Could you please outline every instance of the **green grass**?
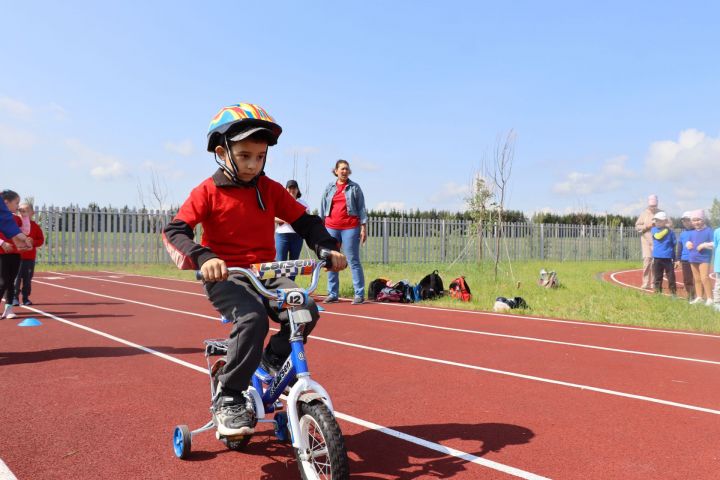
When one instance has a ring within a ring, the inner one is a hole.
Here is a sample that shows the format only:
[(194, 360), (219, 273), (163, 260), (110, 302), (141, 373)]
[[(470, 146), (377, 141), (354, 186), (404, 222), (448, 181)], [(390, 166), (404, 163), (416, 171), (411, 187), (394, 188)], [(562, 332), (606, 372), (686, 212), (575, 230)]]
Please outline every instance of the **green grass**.
[[(436, 306), (485, 311), (491, 311), (496, 296), (523, 297), (531, 308), (527, 310), (512, 310), (516, 314), (657, 328), (674, 329), (710, 333), (720, 333), (720, 314), (705, 306), (689, 305), (685, 300), (653, 295), (611, 284), (600, 279), (601, 273), (639, 268), (637, 262), (606, 261), (602, 262), (549, 262), (530, 261), (513, 263), (511, 268), (507, 263), (501, 264), (497, 282), (494, 278), (494, 269), (492, 263), (443, 265), (417, 264), (364, 264), (366, 284), (378, 277), (386, 277), (395, 281), (406, 279), (415, 284), (424, 276), (437, 268), (447, 288), (453, 278), (463, 274), (473, 293), (473, 301), (466, 303), (446, 298), (424, 303)], [(193, 280), (193, 272), (178, 270), (170, 264), (137, 265), (57, 266), (40, 264), (36, 269), (45, 271), (102, 270)], [(545, 289), (536, 285), (540, 268), (557, 271), (561, 285), (558, 289)], [(347, 270), (340, 273), (341, 297), (352, 297), (351, 273)], [(323, 295), (326, 291), (326, 275), (322, 275), (317, 292)]]

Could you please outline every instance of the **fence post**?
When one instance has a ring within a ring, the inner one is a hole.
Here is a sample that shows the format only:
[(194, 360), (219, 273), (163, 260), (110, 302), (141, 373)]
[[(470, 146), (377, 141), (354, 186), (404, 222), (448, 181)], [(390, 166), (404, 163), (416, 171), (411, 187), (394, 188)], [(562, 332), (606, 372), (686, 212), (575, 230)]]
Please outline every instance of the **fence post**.
[(445, 237), (444, 239), (445, 232), (444, 223), (445, 221), (441, 219), (439, 222), (439, 230), (438, 234), (440, 239), (440, 243), (439, 260), (440, 262), (444, 261), (445, 251)]
[(383, 263), (385, 264), (389, 263), (389, 229), (388, 218), (384, 216), (383, 221), (383, 226), (382, 249), (382, 255)]
[(544, 224), (540, 223), (540, 259), (543, 260), (545, 259), (545, 254), (544, 249), (545, 251), (544, 244)]
[(619, 258), (624, 260), (628, 259), (626, 257), (624, 245), (624, 235), (623, 224), (620, 224), (619, 232), (620, 242), (620, 249), (621, 255)]

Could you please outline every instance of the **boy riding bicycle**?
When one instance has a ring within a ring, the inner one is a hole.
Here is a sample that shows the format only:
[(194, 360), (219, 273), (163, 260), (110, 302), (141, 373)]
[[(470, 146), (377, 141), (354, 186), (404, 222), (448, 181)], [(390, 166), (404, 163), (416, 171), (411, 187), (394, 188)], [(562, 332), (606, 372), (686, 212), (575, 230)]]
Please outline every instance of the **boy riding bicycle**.
[[(248, 281), (228, 276), (228, 267), (249, 267), (252, 263), (270, 262), (275, 259), (274, 225), (276, 216), (289, 223), (319, 255), (321, 249), (331, 250), (327, 269), (338, 272), (347, 266), (345, 256), (338, 252), (337, 242), (328, 233), (319, 217), (305, 213), (305, 208), (294, 199), (282, 185), (265, 176), (264, 169), (268, 147), (276, 144), (282, 129), (266, 111), (257, 105), (241, 103), (222, 108), (211, 121), (207, 136), (207, 150), (213, 153), (220, 168), (192, 191), (174, 219), (163, 230), (164, 245), (180, 269), (199, 269), (203, 276), (206, 293), (213, 306), (233, 324), (228, 343), (227, 362), (217, 377), (219, 392), (214, 401), (213, 414), (220, 436), (252, 435), (257, 420), (252, 405), (245, 393), (255, 370), (260, 363), (269, 371), (277, 371), (290, 352), (287, 312), (278, 313), (259, 295)], [(294, 288), (295, 283), (284, 276), (264, 281), (267, 289)], [(305, 341), (319, 318), (317, 306), (310, 298), (308, 307), (313, 321), (305, 326), (304, 336)], [(280, 331), (272, 337), (263, 352), (263, 341), (269, 329), (268, 315), (281, 324)], [(194, 227), (202, 223), (203, 232), (200, 244), (194, 242)]]

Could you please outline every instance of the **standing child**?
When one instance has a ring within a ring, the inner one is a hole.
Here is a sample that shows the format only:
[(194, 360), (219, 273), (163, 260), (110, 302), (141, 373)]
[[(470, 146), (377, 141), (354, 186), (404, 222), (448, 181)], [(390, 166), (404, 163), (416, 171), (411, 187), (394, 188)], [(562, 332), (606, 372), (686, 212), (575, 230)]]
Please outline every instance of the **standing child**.
[(716, 277), (715, 276), (714, 297), (714, 309), (720, 313), (720, 226), (714, 232), (713, 240), (714, 254), (714, 270)]
[(679, 252), (675, 257), (680, 259), (680, 261), (682, 270), (683, 282), (687, 295), (688, 301), (692, 302), (695, 298), (695, 289), (692, 269), (689, 260), (689, 251), (686, 245), (690, 238), (690, 234), (694, 229), (691, 219), (691, 212), (688, 211), (683, 213), (681, 220), (682, 221), (683, 229), (678, 238), (678, 248)]
[[(12, 308), (12, 302), (14, 294), (14, 282), (17, 275), (20, 263), (20, 255), (15, 245), (4, 235), (0, 234), (0, 298), (5, 298), (6, 304), (0, 319), (5, 318), (11, 319), (17, 317)], [(15, 192), (11, 190), (3, 190), (0, 194), (7, 208), (12, 214), (16, 214), (20, 201), (20, 196)], [(23, 225), (20, 216), (14, 215), (15, 224), (20, 227)]]
[[(213, 400), (212, 412), (218, 434), (224, 436), (247, 435), (253, 433), (257, 421), (252, 403), (245, 392), (260, 361), (270, 373), (278, 370), (290, 352), (287, 310), (279, 313), (253, 288), (249, 280), (228, 275), (228, 267), (248, 267), (254, 263), (275, 261), (274, 222), (276, 217), (288, 222), (318, 255), (322, 249), (331, 250), (327, 268), (338, 272), (347, 266), (346, 258), (338, 250), (338, 244), (328, 233), (319, 217), (306, 213), (304, 206), (297, 202), (283, 186), (263, 175), (268, 147), (276, 144), (282, 129), (263, 108), (250, 104), (236, 104), (221, 109), (210, 122), (207, 150), (214, 154), (220, 169), (193, 190), (163, 234), (166, 247), (180, 269), (200, 269), (208, 298), (223, 317), (232, 321), (227, 354), (227, 362), (216, 377), (218, 384), (217, 394)], [(267, 289), (295, 288), (296, 284), (284, 276), (263, 281)], [(319, 317), (317, 306), (310, 298), (308, 307), (313, 321), (306, 325), (303, 333), (306, 339)], [(263, 352), (263, 343), (269, 329), (268, 316), (281, 323), (280, 331), (271, 337)], [(194, 227), (202, 223), (203, 233), (199, 244), (194, 242)]]
[(20, 302), (20, 296), (22, 293), (22, 305), (33, 305), (30, 299), (31, 289), (31, 284), (34, 273), (37, 251), (36, 249), (44, 244), (44, 235), (39, 225), (33, 221), (34, 213), (33, 205), (27, 202), (20, 203), (18, 210), (23, 222), (23, 233), (26, 233), (33, 241), (33, 248), (19, 253), (21, 259), (18, 274), (14, 286), (14, 297), (12, 305), (17, 306)]
[(706, 225), (704, 212), (702, 209), (691, 212), (692, 222), (695, 229), (690, 233), (690, 237), (686, 245), (689, 251), (689, 261), (691, 265), (695, 282), (696, 298), (690, 303), (694, 304), (705, 303), (709, 306), (713, 305), (712, 294), (712, 286), (711, 279), (709, 275), (713, 246), (713, 231)]
[(654, 224), (651, 230), (653, 241), (653, 269), (654, 289), (655, 293), (662, 293), (662, 287), (663, 275), (667, 276), (669, 289), (672, 296), (676, 295), (676, 285), (674, 268), (676, 237), (673, 231), (668, 225), (668, 218), (665, 212), (661, 211), (655, 214), (653, 218)]

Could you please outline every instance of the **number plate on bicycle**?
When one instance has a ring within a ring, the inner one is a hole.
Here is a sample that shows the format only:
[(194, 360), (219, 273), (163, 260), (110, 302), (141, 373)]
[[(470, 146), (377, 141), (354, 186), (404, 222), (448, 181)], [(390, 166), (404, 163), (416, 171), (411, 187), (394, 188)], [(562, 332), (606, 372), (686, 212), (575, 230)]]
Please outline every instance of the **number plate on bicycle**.
[(293, 312), (293, 319), (296, 324), (303, 324), (310, 323), (312, 320), (311, 314), (309, 310), (297, 310)]

